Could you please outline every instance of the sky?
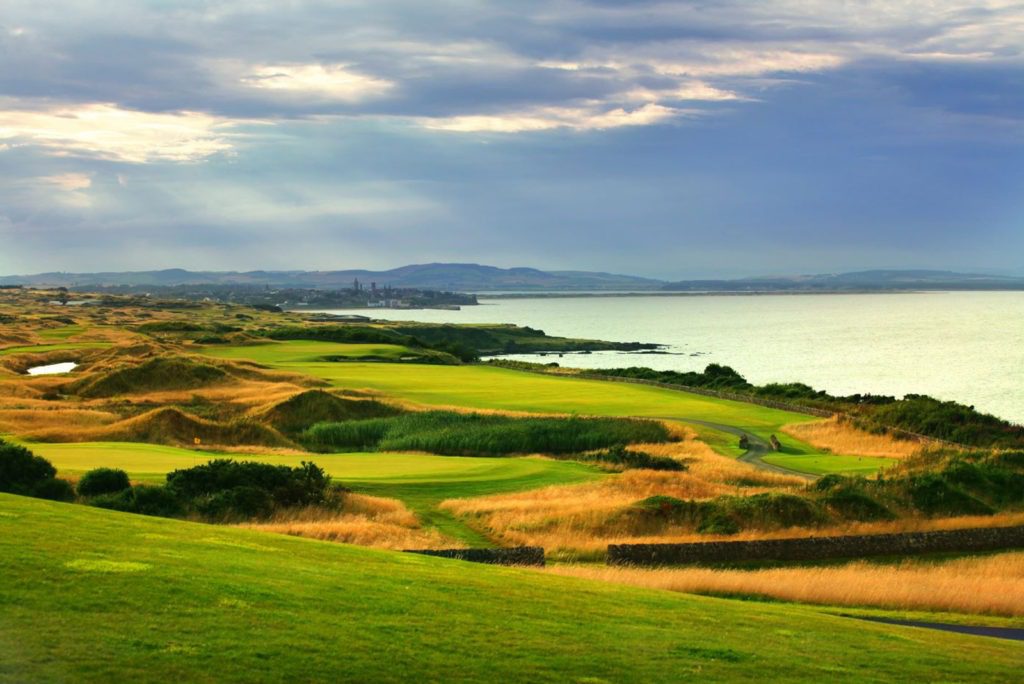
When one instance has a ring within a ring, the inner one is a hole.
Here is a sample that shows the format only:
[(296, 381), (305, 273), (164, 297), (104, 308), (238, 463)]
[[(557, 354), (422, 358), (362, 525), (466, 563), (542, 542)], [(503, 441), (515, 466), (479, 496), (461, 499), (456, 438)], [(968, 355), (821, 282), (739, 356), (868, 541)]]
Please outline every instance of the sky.
[(170, 268), (226, 270), (385, 268), (436, 261), (618, 272), (672, 279), (844, 271), (871, 268), (934, 268), (1024, 275), (1024, 2), (939, 0), (781, 0), (776, 2), (603, 0), (431, 0), (306, 1), (300, 0), (0, 0), (0, 274)]

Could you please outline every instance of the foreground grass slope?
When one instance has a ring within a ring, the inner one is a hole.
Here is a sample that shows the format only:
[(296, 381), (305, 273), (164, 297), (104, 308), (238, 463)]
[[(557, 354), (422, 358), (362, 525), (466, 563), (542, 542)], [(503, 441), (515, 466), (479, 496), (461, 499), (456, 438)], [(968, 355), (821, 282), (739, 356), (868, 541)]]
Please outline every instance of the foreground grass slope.
[(666, 681), (771, 678), (794, 681), (846, 678), (868, 681), (944, 680), (1007, 681), (1017, 674), (1024, 651), (1018, 643), (872, 624), (820, 614), (808, 608), (684, 596), (506, 568), (489, 567), (132, 515), (0, 494), (0, 681), (339, 681), (465, 680), (469, 681)]

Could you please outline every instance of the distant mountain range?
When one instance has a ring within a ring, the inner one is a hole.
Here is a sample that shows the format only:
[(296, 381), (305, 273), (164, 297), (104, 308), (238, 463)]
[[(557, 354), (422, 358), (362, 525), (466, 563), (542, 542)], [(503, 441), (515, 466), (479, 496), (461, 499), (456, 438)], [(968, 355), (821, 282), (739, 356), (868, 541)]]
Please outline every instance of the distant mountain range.
[(828, 292), (918, 290), (1024, 290), (1024, 278), (927, 270), (874, 270), (849, 273), (725, 279), (688, 280), (672, 282), (626, 275), (583, 271), (546, 271), (530, 268), (501, 268), (476, 264), (435, 263), (405, 266), (386, 271), (354, 270), (324, 271), (260, 271), (238, 272), (190, 271), (179, 269), (134, 272), (70, 273), (56, 272), (22, 276), (0, 276), (0, 285), (59, 286), (84, 289), (111, 286), (161, 287), (206, 284), (328, 289), (350, 288), (356, 279), (367, 285), (463, 292), (528, 291), (568, 292), (591, 291), (738, 292)]
[(384, 271), (356, 270), (322, 271), (262, 271), (236, 272), (190, 271), (179, 269), (133, 272), (75, 273), (52, 272), (33, 275), (0, 277), (0, 285), (59, 286), (81, 288), (111, 286), (128, 286), (153, 287), (204, 284), (263, 286), (299, 288), (335, 289), (351, 287), (356, 279), (366, 286), (375, 283), (380, 287), (411, 288), (470, 292), (507, 290), (511, 291), (656, 290), (664, 285), (664, 281), (645, 278), (596, 272), (572, 271), (543, 271), (531, 268), (503, 268), (474, 264), (435, 264), (411, 265)]

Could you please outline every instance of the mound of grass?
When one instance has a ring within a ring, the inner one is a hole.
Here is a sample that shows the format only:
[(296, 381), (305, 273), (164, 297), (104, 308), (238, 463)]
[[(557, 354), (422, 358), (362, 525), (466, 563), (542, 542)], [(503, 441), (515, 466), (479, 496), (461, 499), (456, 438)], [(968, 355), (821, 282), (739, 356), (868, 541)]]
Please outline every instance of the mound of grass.
[(377, 401), (345, 398), (320, 390), (311, 390), (298, 394), (260, 410), (255, 417), (259, 420), (270, 425), (285, 434), (296, 434), (318, 423), (329, 423), (394, 416), (400, 414), (401, 410)]
[(453, 455), (502, 456), (516, 454), (544, 453), (557, 454), (578, 453), (633, 443), (669, 442), (672, 438), (665, 425), (654, 421), (614, 418), (550, 417), (524, 418), (499, 415), (469, 414), (446, 411), (431, 411), (370, 420), (317, 424), (303, 434), (302, 441), (317, 450), (376, 449), (391, 451), (417, 451)]
[(202, 419), (173, 407), (165, 407), (156, 409), (135, 417), (113, 424), (106, 429), (102, 436), (104, 440), (175, 445), (193, 445), (196, 438), (203, 444), (234, 445), (293, 446), (289, 440), (272, 428), (254, 421), (244, 420), (225, 423)]
[(222, 368), (183, 357), (165, 356), (150, 359), (139, 365), (121, 368), (86, 378), (73, 386), (72, 390), (85, 397), (109, 397), (127, 394), (157, 391), (194, 389), (211, 385), (224, 380), (228, 375)]
[(741, 681), (763, 679), (816, 682), (849, 679), (904, 681), (950, 680), (1005, 683), (1019, 675), (1020, 646), (1012, 642), (855, 621), (826, 614), (812, 607), (715, 599), (556, 576), (530, 570), (496, 567), (141, 516), (0, 495), (0, 594), (0, 643), (18, 645), (3, 652), (0, 681), (29, 681), (499, 681)]

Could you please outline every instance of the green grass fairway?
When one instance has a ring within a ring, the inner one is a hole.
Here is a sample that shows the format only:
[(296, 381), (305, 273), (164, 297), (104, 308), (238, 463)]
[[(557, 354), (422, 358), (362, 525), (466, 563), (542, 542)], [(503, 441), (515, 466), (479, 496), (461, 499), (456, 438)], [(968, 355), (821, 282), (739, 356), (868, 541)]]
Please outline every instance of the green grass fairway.
[(589, 481), (605, 475), (591, 466), (572, 462), (530, 458), (480, 458), (392, 453), (365, 453), (282, 455), (225, 454), (149, 444), (108, 442), (104, 443), (33, 443), (26, 446), (51, 462), (62, 475), (79, 475), (95, 467), (110, 467), (124, 469), (134, 481), (163, 482), (166, 473), (176, 469), (193, 467), (214, 458), (232, 458), (295, 466), (304, 460), (316, 462), (338, 482), (358, 492), (400, 499), (421, 518), (425, 524), (473, 545), (489, 545), (488, 541), (449, 513), (437, 509), (437, 504), (446, 499), (477, 496)]
[(433, 355), (431, 353), (411, 349), (402, 345), (384, 344), (355, 344), (299, 340), (241, 346), (209, 346), (202, 349), (202, 353), (219, 358), (252, 360), (266, 365), (289, 364), (287, 365), (321, 362), (330, 357), (340, 357), (353, 359), (366, 358), (376, 358), (396, 361), (405, 358), (416, 358)]
[[(352, 354), (360, 353), (358, 348), (377, 346), (299, 341), (274, 344), (206, 349), (207, 353), (234, 358), (247, 358), (271, 366), (326, 379), (336, 386), (355, 389), (372, 389), (428, 405), (615, 416), (632, 416), (702, 420), (743, 428), (766, 439), (773, 433), (777, 436), (790, 460), (784, 467), (814, 474), (833, 472), (873, 472), (888, 462), (883, 459), (860, 460), (822, 453), (809, 445), (781, 432), (781, 426), (818, 419), (807, 415), (645, 385), (543, 375), (484, 365), (444, 366), (322, 362), (318, 359), (328, 355), (342, 355), (340, 350), (353, 347)], [(702, 426), (697, 431), (710, 438), (708, 443), (720, 453), (736, 457), (740, 452), (733, 437)], [(335, 347), (335, 352), (321, 351)]]
[(895, 459), (869, 457), (847, 456), (824, 454), (820, 455), (814, 454), (777, 454), (764, 456), (762, 460), (766, 463), (802, 472), (818, 475), (823, 475), (831, 473), (838, 473), (854, 475), (870, 475), (893, 466), (899, 462)]
[(67, 325), (62, 327), (50, 329), (46, 329), (39, 331), (38, 335), (42, 338), (47, 339), (66, 339), (84, 333), (88, 328), (80, 325)]
[(1019, 643), (861, 622), (824, 614), (807, 607), (696, 597), (547, 575), (537, 571), (487, 566), (122, 513), (0, 494), (0, 682), (53, 681), (95, 682), (476, 681), (501, 682), (650, 682), (726, 680), (822, 681), (935, 681), (1003, 682), (1017, 679), (1023, 651)]
[(113, 344), (109, 342), (69, 342), (67, 343), (60, 343), (25, 346), (11, 347), (0, 349), (0, 356), (5, 355), (36, 353), (43, 353), (55, 351), (59, 351), (85, 349), (108, 348)]

